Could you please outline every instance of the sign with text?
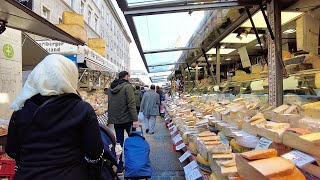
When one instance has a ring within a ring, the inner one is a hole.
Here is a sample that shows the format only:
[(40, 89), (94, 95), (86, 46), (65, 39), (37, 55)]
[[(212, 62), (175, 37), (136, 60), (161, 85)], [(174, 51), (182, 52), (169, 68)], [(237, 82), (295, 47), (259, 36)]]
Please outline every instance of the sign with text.
[(198, 165), (196, 161), (193, 161), (191, 162), (184, 167), (183, 166), (184, 172), (186, 175), (194, 169), (198, 167)]
[(255, 150), (264, 149), (268, 149), (269, 147), (272, 143), (272, 141), (263, 137), (262, 137), (259, 141), (255, 149)]
[(182, 141), (182, 138), (180, 134), (178, 134), (173, 138), (172, 139), (174, 143), (175, 144), (176, 144), (180, 141)]
[(187, 174), (186, 175), (186, 180), (195, 180), (201, 177), (202, 177), (202, 175), (199, 170), (200, 169), (196, 168), (194, 169), (190, 172)]
[(315, 161), (315, 158), (314, 158), (309, 155), (297, 150), (294, 150), (286, 154), (282, 155), (282, 157), (292, 161), (293, 162), (300, 168), (307, 164), (311, 163)]
[(177, 147), (176, 145), (176, 150), (180, 150), (186, 146), (184, 145), (186, 144), (183, 143), (179, 144)]
[(179, 160), (181, 163), (191, 156), (191, 154), (189, 150), (187, 150), (179, 159)]

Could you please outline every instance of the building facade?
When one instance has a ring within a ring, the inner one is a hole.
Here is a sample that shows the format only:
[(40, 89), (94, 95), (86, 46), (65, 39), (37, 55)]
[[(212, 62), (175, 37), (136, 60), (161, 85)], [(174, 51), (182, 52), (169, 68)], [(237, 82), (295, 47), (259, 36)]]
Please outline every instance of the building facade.
[(125, 70), (130, 71), (130, 66), (129, 47), (131, 40), (115, 8), (110, 0), (33, 0), (32, 5), (32, 9), (33, 11), (49, 21), (54, 24), (62, 23), (62, 15), (64, 11), (70, 11), (75, 12), (84, 16), (85, 25), (85, 29), (87, 32), (89, 38), (105, 38), (106, 42), (106, 58), (113, 63), (118, 66), (119, 70)]

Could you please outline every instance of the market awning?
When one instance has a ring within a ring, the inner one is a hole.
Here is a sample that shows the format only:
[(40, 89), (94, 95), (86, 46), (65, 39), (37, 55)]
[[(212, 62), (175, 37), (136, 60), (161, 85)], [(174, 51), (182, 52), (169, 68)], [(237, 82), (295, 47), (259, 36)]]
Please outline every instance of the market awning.
[(22, 69), (23, 71), (32, 70), (40, 61), (46, 57), (49, 53), (36, 42), (29, 36), (25, 33), (22, 33)]
[[(245, 13), (238, 10), (247, 5), (257, 5), (257, 1), (229, 0), (224, 1), (190, 0), (117, 0), (120, 7), (124, 13), (128, 24), (146, 67), (149, 73), (169, 72), (173, 72), (177, 66), (185, 63), (190, 54), (194, 52), (201, 52), (202, 47), (208, 52), (213, 45), (204, 43), (206, 39), (210, 38), (211, 40), (216, 39), (221, 35), (227, 36), (231, 30), (227, 29)], [(162, 75), (161, 77), (151, 78), (152, 82), (165, 81), (169, 75)], [(247, 18), (243, 18), (237, 25), (244, 22)], [(196, 53), (191, 56), (199, 56)], [(252, 13), (258, 11), (254, 10)]]
[(7, 27), (19, 30), (23, 32), (27, 32), (41, 36), (51, 39), (56, 40), (76, 45), (84, 45), (85, 43), (80, 40), (75, 38), (40, 16), (35, 13), (21, 4), (14, 0), (0, 0), (0, 21), (4, 21)]

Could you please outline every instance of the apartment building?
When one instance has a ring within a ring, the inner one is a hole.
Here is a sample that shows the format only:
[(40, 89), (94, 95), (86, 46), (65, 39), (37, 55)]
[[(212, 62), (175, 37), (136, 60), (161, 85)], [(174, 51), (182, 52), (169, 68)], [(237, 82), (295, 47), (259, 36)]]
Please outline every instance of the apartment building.
[(106, 39), (106, 51), (107, 56), (106, 58), (119, 67), (119, 70), (125, 70), (129, 71), (130, 69), (129, 45), (131, 42), (129, 35), (121, 21), (119, 16), (115, 8), (110, 0), (28, 0), (28, 4), (32, 9), (33, 11), (49, 21), (54, 24), (62, 23), (62, 15), (64, 11), (72, 11), (84, 15), (85, 24), (85, 28), (87, 32), (89, 38), (96, 38), (98, 37)]

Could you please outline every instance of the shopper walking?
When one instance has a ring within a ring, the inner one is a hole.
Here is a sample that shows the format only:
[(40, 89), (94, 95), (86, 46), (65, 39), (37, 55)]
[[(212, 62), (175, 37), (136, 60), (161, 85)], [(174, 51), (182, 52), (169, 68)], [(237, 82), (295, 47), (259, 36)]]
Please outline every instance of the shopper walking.
[(156, 118), (159, 114), (160, 98), (159, 94), (155, 92), (155, 85), (151, 85), (150, 90), (145, 93), (142, 99), (140, 110), (144, 114), (145, 118), (146, 133), (153, 134), (154, 134), (155, 126), (156, 122)]
[[(131, 127), (138, 127), (139, 124), (138, 121), (136, 106), (135, 100), (134, 89), (131, 83), (129, 83), (130, 77), (129, 73), (125, 71), (119, 72), (119, 79), (112, 82), (108, 91), (108, 123), (114, 124), (114, 128), (116, 133), (117, 142), (123, 147), (124, 137), (124, 130), (129, 134)], [(123, 164), (122, 157), (121, 155), (118, 167), (118, 173), (122, 173), (124, 169)]]
[(136, 106), (137, 112), (141, 111), (140, 110), (140, 106), (143, 95), (140, 89), (140, 86), (137, 85), (135, 88), (137, 90), (134, 91)]
[(14, 177), (15, 180), (24, 180), (28, 179), (37, 180), (54, 180), (59, 179), (64, 180), (75, 179), (79, 180), (98, 179), (100, 175), (99, 167), (99, 163), (103, 153), (103, 146), (100, 134), (98, 122), (93, 108), (86, 102), (81, 99), (76, 92), (78, 80), (78, 70), (76, 66), (73, 62), (61, 55), (49, 55), (35, 67), (29, 76), (21, 92), (10, 107), (15, 111), (10, 120), (6, 151), (11, 158), (15, 159), (18, 169)]

